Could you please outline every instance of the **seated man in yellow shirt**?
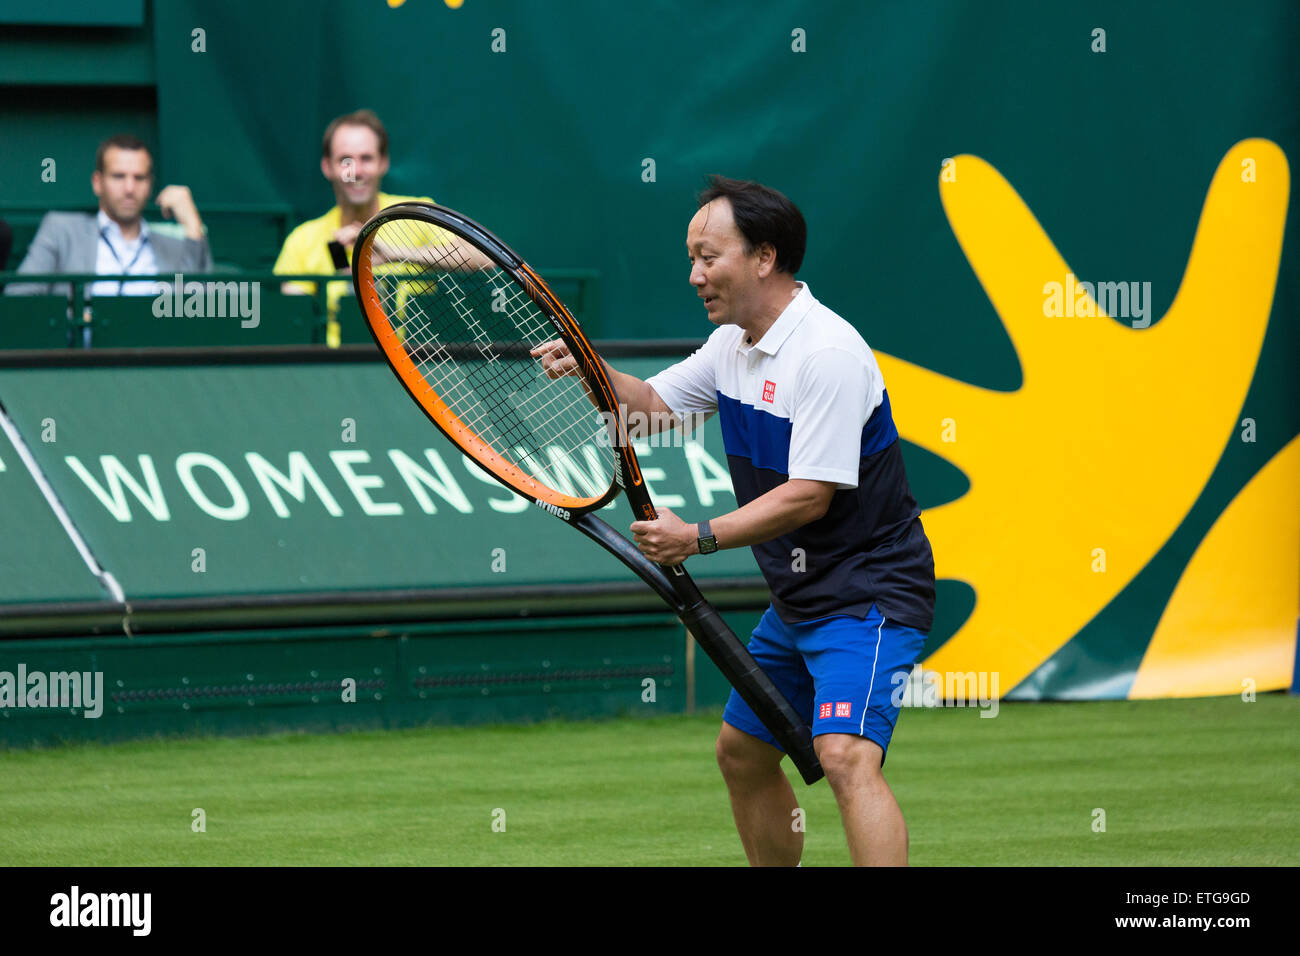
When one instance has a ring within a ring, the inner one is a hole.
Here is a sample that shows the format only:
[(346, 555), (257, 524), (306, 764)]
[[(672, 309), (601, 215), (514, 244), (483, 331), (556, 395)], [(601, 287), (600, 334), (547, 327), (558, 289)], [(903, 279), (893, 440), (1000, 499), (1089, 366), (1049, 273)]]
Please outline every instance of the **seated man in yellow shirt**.
[[(323, 137), (321, 171), (333, 189), (337, 204), (324, 215), (297, 226), (287, 238), (273, 268), (276, 274), (343, 274), (347, 280), (327, 283), (326, 296), (329, 321), (327, 341), (332, 348), (338, 346), (339, 334), (336, 318), (340, 300), (351, 291), (350, 271), (343, 258), (350, 264), (353, 245), (364, 223), (384, 207), (412, 201), (433, 202), (427, 197), (396, 196), (380, 192), (382, 179), (389, 169), (388, 135), (377, 115), (368, 109), (338, 117), (329, 124)], [(304, 281), (283, 282), (282, 291), (287, 294), (316, 294), (316, 284)], [(463, 249), (467, 267), (478, 268), (491, 265), (483, 256), (467, 244)], [(454, 235), (442, 234), (443, 241), (456, 242)]]

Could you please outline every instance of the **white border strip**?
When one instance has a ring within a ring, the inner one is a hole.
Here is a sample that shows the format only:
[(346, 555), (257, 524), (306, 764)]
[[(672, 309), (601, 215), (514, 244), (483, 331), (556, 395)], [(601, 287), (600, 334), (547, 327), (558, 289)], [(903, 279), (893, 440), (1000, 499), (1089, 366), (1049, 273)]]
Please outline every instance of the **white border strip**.
[(0, 404), (0, 426), (8, 437), (15, 450), (39, 488), (70, 539), (77, 549), (87, 567), (118, 604), (126, 604), (124, 593), (114, 576), (100, 565), (51, 486), (4, 408)]
[(873, 659), (872, 673), (868, 687), (868, 693), (862, 713), (862, 717), (860, 724), (859, 735), (863, 735), (865, 731), (865, 719), (869, 711), (869, 703), (872, 690), (874, 683), (874, 678), (877, 667), (882, 630), (885, 619), (882, 613), (880, 625), (878, 625), (877, 639)]

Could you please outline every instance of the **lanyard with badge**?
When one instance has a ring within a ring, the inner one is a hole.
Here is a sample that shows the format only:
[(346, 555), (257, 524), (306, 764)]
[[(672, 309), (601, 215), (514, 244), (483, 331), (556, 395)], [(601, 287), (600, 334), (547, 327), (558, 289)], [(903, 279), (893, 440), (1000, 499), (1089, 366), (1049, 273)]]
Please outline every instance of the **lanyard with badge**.
[[(124, 277), (130, 274), (130, 270), (140, 258), (148, 240), (147, 235), (141, 235), (135, 254), (130, 261), (123, 267), (122, 260), (109, 237), (107, 227), (103, 227), (100, 232), (101, 237), (107, 246), (113, 258), (121, 270)], [(121, 295), (125, 279), (119, 280), (117, 294)]]

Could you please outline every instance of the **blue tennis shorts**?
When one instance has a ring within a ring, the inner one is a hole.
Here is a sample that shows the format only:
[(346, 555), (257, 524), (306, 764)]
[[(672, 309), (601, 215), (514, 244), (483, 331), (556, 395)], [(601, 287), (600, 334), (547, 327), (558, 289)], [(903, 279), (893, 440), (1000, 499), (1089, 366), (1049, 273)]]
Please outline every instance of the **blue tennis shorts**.
[[(874, 604), (865, 619), (840, 614), (794, 625), (783, 622), (770, 605), (757, 626), (748, 645), (750, 653), (812, 729), (813, 737), (829, 733), (845, 733), (866, 737), (887, 751), (898, 716), (904, 679), (895, 675), (909, 675), (925, 643), (926, 635), (917, 630), (886, 621)], [(724, 712), (724, 722), (774, 746), (780, 747), (756, 715), (733, 689)]]

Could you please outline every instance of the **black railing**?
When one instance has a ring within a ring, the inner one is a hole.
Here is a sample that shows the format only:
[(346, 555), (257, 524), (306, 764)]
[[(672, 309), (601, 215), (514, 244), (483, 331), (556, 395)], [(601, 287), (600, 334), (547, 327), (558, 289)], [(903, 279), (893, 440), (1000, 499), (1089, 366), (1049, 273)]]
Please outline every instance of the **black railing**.
[[(322, 345), (333, 347), (370, 340), (352, 294), (351, 274), (277, 274), (266, 271), (191, 273), (179, 274), (185, 286), (177, 293), (178, 274), (112, 276), (84, 273), (0, 273), (0, 283), (7, 291), (0, 298), (0, 349), (276, 345)], [(599, 334), (597, 313), (599, 273), (591, 269), (539, 269), (590, 334)], [(99, 282), (155, 283), (161, 287), (152, 294), (93, 296), (92, 287)], [(195, 293), (189, 283), (203, 284), (201, 306), (186, 316), (187, 304)], [(18, 284), (47, 286), (45, 293), (14, 295), (11, 288)], [(312, 283), (312, 289), (298, 294), (284, 294), (284, 283)], [(258, 315), (250, 314), (255, 302)]]

